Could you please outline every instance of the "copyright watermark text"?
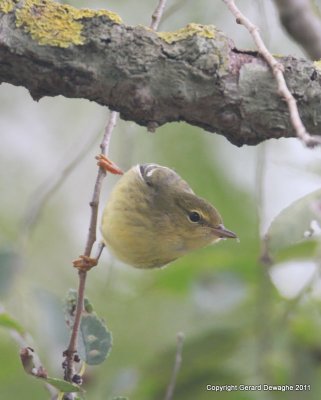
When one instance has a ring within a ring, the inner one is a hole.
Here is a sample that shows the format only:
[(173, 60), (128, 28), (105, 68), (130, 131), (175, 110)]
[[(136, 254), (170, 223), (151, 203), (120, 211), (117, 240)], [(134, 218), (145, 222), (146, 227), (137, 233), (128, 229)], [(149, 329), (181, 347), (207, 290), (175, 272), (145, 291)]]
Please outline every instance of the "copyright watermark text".
[(209, 384), (205, 387), (207, 391), (221, 392), (240, 391), (276, 391), (280, 392), (295, 391), (311, 391), (311, 385), (307, 384), (285, 385), (271, 385), (267, 384), (247, 385), (243, 384), (235, 385), (213, 385)]

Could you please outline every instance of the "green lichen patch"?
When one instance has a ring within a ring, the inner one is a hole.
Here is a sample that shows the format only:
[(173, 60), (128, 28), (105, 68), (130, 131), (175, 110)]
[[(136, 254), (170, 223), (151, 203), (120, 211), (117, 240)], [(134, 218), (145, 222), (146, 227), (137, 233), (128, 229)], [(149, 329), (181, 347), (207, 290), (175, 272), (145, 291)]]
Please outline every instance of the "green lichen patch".
[(5, 14), (10, 12), (13, 11), (13, 10), (15, 6), (15, 2), (12, 0), (1, 0), (0, 5), (0, 12), (6, 13)]
[(216, 34), (216, 28), (212, 25), (202, 25), (194, 23), (190, 23), (185, 27), (181, 29), (174, 32), (157, 32), (158, 36), (168, 43), (170, 44), (188, 38), (188, 37), (196, 35), (211, 39), (214, 39)]
[(66, 48), (72, 45), (81, 45), (85, 43), (85, 38), (82, 34), (83, 24), (79, 21), (84, 18), (91, 18), (97, 16), (105, 16), (114, 22), (118, 24), (122, 22), (120, 17), (115, 13), (105, 10), (101, 10), (77, 9), (68, 5), (64, 5), (48, 0), (25, 0), (22, 7), (16, 11), (16, 27), (22, 27), (31, 35), (32, 39), (43, 45), (56, 46)]

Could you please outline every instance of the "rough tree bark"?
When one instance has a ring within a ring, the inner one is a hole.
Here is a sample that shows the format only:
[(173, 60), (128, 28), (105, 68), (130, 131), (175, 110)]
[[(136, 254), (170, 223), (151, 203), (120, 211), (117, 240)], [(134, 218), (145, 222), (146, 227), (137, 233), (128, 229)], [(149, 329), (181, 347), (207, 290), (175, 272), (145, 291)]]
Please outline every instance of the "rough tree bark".
[[(85, 98), (119, 111), (123, 119), (134, 121), (152, 130), (168, 122), (183, 121), (223, 135), (232, 143), (239, 146), (246, 144), (254, 145), (267, 139), (296, 136), (289, 123), (287, 107), (276, 91), (276, 85), (269, 69), (256, 52), (238, 50), (229, 38), (213, 26), (190, 25), (176, 32), (168, 33), (156, 33), (146, 27), (140, 26), (134, 27), (123, 24), (117, 15), (106, 11), (80, 10), (48, 0), (0, 0), (0, 81), (26, 87), (35, 101), (44, 96), (61, 95), (72, 98)], [(321, 97), (321, 70), (318, 64), (289, 56), (278, 58), (284, 67), (287, 84), (297, 100), (302, 119), (310, 134), (321, 134), (321, 116), (319, 112)]]

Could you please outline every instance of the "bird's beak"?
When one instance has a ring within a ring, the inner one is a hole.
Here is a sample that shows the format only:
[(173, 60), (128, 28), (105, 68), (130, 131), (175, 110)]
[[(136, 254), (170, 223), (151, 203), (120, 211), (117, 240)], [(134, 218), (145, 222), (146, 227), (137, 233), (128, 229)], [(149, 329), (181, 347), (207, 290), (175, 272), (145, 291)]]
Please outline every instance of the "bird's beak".
[(218, 227), (212, 228), (214, 233), (220, 238), (237, 238), (237, 235), (233, 232), (225, 228), (223, 224), (220, 224)]

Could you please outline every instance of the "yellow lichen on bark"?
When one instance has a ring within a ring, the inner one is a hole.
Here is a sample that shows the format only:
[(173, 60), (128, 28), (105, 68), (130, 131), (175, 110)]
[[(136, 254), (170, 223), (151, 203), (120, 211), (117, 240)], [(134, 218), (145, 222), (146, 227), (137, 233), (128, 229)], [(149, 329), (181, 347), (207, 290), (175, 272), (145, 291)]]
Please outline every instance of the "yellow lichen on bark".
[(84, 18), (91, 18), (97, 16), (105, 16), (109, 19), (118, 24), (122, 22), (120, 17), (115, 13), (105, 10), (77, 9), (68, 5), (63, 5), (50, 0), (25, 0), (21, 8), (16, 10), (16, 26), (21, 27), (31, 35), (32, 39), (43, 45), (48, 45), (66, 48), (72, 45), (81, 45), (85, 43), (85, 38), (82, 34), (83, 25), (80, 20)]
[(216, 28), (212, 25), (202, 25), (194, 23), (190, 23), (185, 27), (179, 30), (172, 32), (157, 32), (158, 36), (168, 43), (170, 44), (178, 41), (183, 40), (191, 36), (197, 35), (203, 37), (213, 39), (215, 38)]
[(15, 6), (15, 2), (12, 0), (1, 0), (0, 3), (0, 11), (6, 14), (7, 13), (12, 12)]

